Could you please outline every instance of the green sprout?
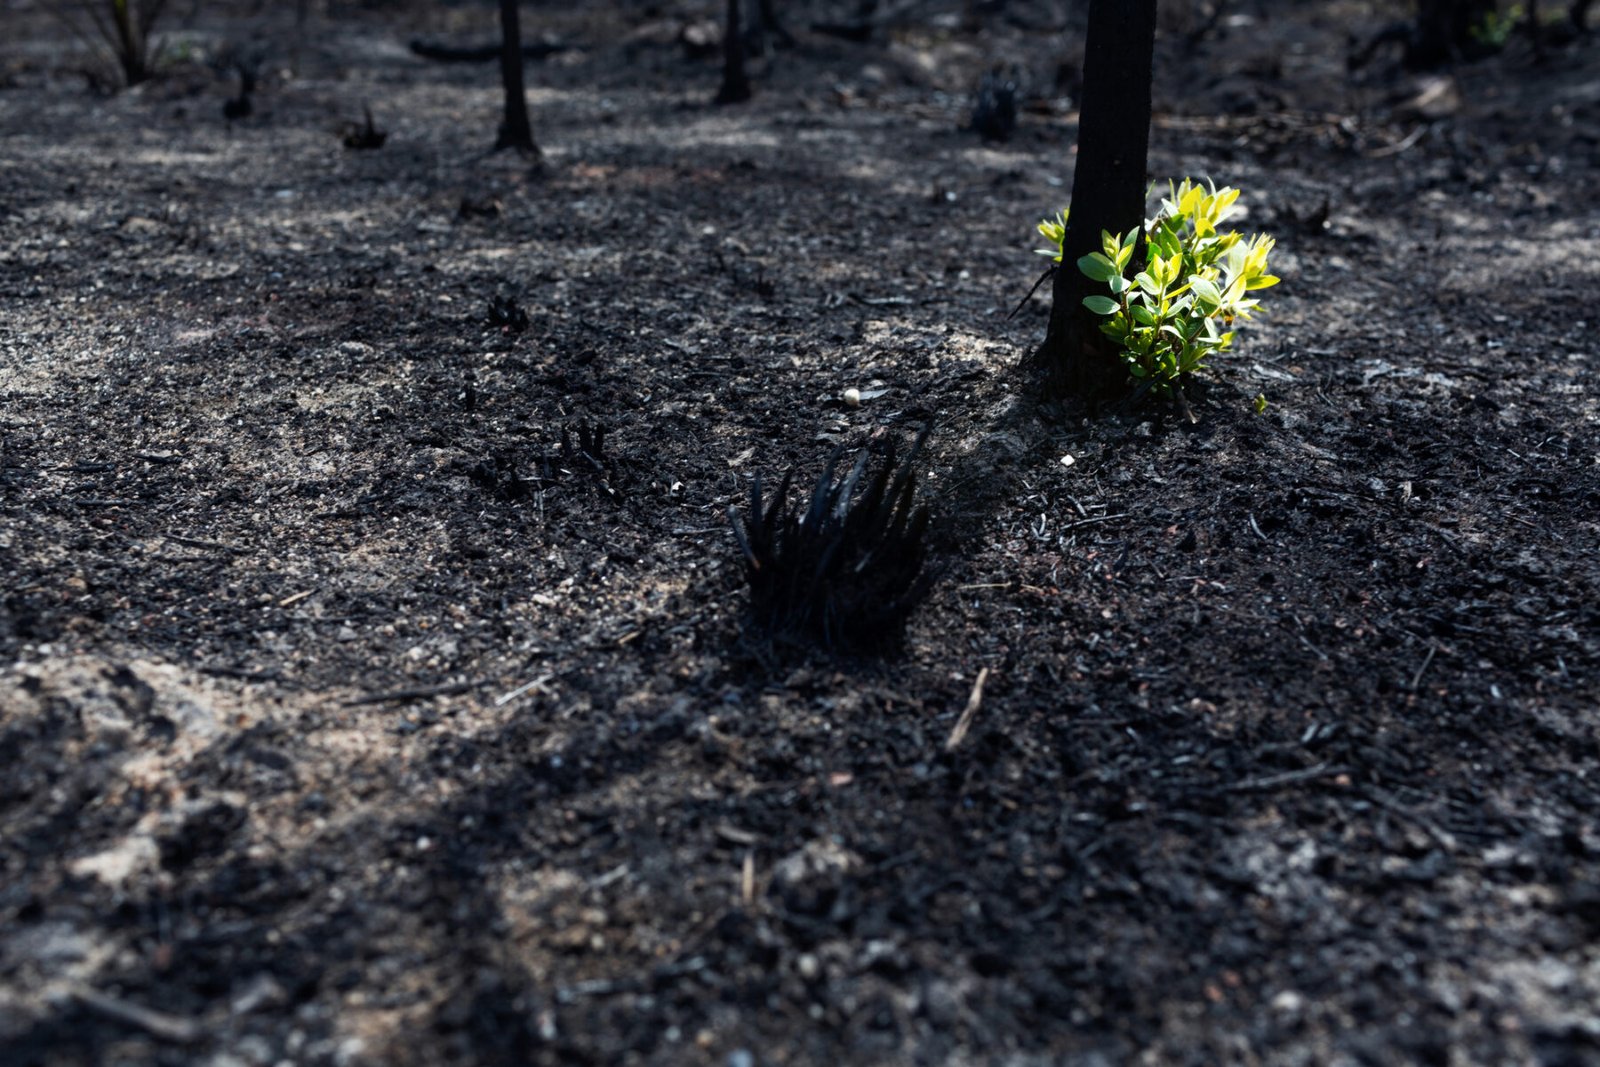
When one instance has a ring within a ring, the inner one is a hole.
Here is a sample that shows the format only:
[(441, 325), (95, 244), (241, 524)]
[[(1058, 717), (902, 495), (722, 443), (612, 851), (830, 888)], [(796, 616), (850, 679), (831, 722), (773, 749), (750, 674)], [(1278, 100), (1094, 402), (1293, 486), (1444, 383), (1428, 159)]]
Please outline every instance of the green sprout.
[[(1104, 318), (1099, 330), (1118, 344), (1129, 373), (1151, 390), (1164, 393), (1180, 385), (1184, 377), (1205, 368), (1208, 357), (1231, 348), (1235, 320), (1249, 320), (1261, 304), (1251, 294), (1276, 284), (1280, 279), (1267, 273), (1267, 259), (1276, 242), (1267, 234), (1245, 239), (1236, 231), (1221, 232), (1218, 228), (1232, 212), (1240, 190), (1185, 180), (1164, 198), (1155, 217), (1120, 237), (1102, 230), (1102, 250), (1078, 259), (1077, 267), (1088, 279), (1106, 284), (1109, 295), (1091, 295), (1082, 300), (1086, 309)], [(1056, 246), (1042, 252), (1060, 261), (1068, 214), (1065, 210), (1039, 224), (1038, 231)], [(1128, 277), (1137, 255), (1143, 258), (1142, 269)]]
[(1496, 7), (1491, 7), (1483, 13), (1480, 19), (1468, 28), (1468, 32), (1473, 41), (1488, 51), (1499, 51), (1505, 48), (1518, 28), (1534, 24), (1530, 27), (1537, 33), (1544, 28), (1552, 26), (1572, 17), (1559, 9), (1540, 8), (1533, 3), (1531, 12), (1528, 6), (1520, 2), (1513, 2), (1502, 12)]
[(1486, 10), (1481, 20), (1469, 28), (1469, 34), (1477, 43), (1491, 50), (1497, 51), (1503, 49), (1509, 41), (1518, 24), (1526, 16), (1522, 3), (1513, 3), (1504, 14), (1497, 9)]

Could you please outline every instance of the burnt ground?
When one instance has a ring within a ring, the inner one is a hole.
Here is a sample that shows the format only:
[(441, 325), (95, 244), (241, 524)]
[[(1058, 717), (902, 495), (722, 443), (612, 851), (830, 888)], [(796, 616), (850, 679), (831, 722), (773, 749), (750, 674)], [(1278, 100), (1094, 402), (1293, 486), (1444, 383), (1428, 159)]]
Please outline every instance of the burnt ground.
[[(1055, 67), (1082, 44), (1047, 5), (1015, 5), (974, 30), (937, 3), (867, 46), (811, 35), (758, 70), (752, 104), (715, 110), (716, 59), (686, 57), (679, 30), (715, 3), (526, 10), (527, 28), (572, 46), (529, 69), (543, 173), (489, 146), (499, 106), (493, 69), (416, 59), (409, 36), (475, 41), (494, 32), (488, 6), (319, 5), (299, 32), (290, 5), (179, 5), (165, 76), (110, 99), (88, 92), (67, 38), (38, 5), (9, 0), (0, 70), (0, 870), (0, 1060), (7, 1064), (995, 1063), (1592, 1064), (1600, 1058), (1596, 353), (1600, 51), (1583, 42), (1536, 61), (1523, 44), (1432, 81), (1406, 76), (1388, 55), (1349, 75), (1346, 44), (1391, 17), (1381, 6), (1247, 5), (1196, 44), (1170, 11), (1159, 50), (1152, 176), (1208, 175), (1245, 189), (1246, 227), (1276, 233), (1281, 287), (1196, 397), (1197, 424), (1157, 405), (1100, 413), (1031, 403), (1017, 362), (1044, 332), (1045, 300), (1006, 319), (1039, 270), (1032, 224), (1063, 201), (1077, 116)], [(744, 575), (724, 514), (759, 474), (816, 476), (834, 446), (910, 437), (933, 422), (920, 494), (935, 509), (934, 586), (898, 648), (876, 655), (769, 647), (743, 633)], [(1032, 91), (1013, 138), (992, 145), (961, 129), (978, 76), (1014, 63)], [(207, 64), (232, 43), (266, 56), (252, 116), (223, 121), (232, 83)], [(587, 421), (608, 429), (601, 470), (562, 455), (562, 435)], [(370, 104), (386, 144), (347, 150), (338, 130)], [(487, 321), (493, 297), (526, 310), (524, 332)], [(961, 744), (946, 746), (982, 671), (987, 680)]]

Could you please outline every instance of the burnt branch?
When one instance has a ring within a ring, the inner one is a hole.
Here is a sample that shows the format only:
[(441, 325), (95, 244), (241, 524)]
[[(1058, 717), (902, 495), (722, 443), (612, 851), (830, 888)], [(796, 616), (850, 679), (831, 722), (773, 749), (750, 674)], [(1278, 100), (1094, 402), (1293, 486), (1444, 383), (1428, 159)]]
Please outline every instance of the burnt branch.
[[(496, 60), (501, 56), (502, 48), (498, 42), (473, 46), (454, 46), (440, 42), (432, 42), (421, 39), (413, 39), (409, 44), (410, 51), (421, 58), (444, 63), (485, 63)], [(521, 54), (525, 60), (540, 61), (569, 50), (569, 45), (556, 42), (537, 42), (521, 44)]]

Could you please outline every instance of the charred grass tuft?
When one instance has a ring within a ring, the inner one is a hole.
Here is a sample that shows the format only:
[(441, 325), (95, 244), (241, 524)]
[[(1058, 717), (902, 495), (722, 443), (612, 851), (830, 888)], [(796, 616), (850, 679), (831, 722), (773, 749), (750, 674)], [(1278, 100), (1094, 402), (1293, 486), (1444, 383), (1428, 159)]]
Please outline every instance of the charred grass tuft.
[(932, 579), (925, 568), (930, 511), (916, 502), (915, 463), (929, 432), (925, 427), (899, 463), (893, 438), (882, 447), (879, 462), (872, 462), (876, 449), (864, 446), (844, 476), (836, 476), (845, 450), (834, 452), (801, 509), (789, 500), (795, 472), (786, 473), (772, 497), (764, 498), (760, 476), (753, 481), (747, 515), (729, 508), (729, 519), (745, 563), (750, 593), (749, 628), (764, 639), (816, 641), (840, 651), (877, 651), (898, 643), (909, 615), (926, 594)]

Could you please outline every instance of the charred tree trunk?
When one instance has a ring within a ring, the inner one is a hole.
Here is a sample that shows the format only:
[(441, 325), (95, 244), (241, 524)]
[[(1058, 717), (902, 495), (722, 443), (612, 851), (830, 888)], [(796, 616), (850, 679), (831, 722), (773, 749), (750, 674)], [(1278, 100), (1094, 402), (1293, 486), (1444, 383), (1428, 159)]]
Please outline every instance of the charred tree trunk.
[(1547, 57), (1545, 47), (1546, 39), (1543, 30), (1543, 22), (1540, 9), (1539, 0), (1527, 0), (1526, 19), (1524, 27), (1530, 40), (1537, 61), (1542, 63)]
[(134, 86), (149, 78), (147, 43), (144, 26), (140, 22), (135, 4), (130, 1), (114, 4), (112, 10), (118, 46), (118, 55), (128, 86)]
[(740, 103), (751, 99), (751, 90), (745, 68), (745, 48), (740, 5), (739, 0), (727, 0), (726, 24), (723, 37), (724, 62), (722, 83), (714, 100), (718, 104)]
[(1032, 356), (1044, 392), (1089, 397), (1102, 394), (1124, 383), (1127, 374), (1117, 353), (1098, 331), (1098, 318), (1082, 306), (1089, 282), (1076, 267), (1077, 259), (1100, 248), (1102, 230), (1120, 234), (1142, 226), (1146, 191), (1146, 171), (1150, 122), (1156, 0), (1091, 0), (1088, 17), (1077, 157), (1062, 260), (1055, 274), (1047, 338)]
[(758, 35), (759, 44), (757, 53), (765, 55), (769, 42), (778, 49), (786, 49), (795, 47), (796, 42), (793, 36), (784, 26), (778, 18), (774, 5), (774, 0), (758, 0), (757, 13)]
[(152, 28), (167, 0), (119, 0), (110, 6), (110, 25), (104, 21), (94, 5), (84, 5), (96, 27), (111, 45), (128, 86), (135, 86), (148, 79), (152, 74), (149, 38)]
[(502, 33), (501, 52), (501, 70), (505, 96), (505, 109), (495, 145), (495, 151), (512, 148), (527, 155), (539, 157), (540, 151), (533, 138), (526, 99), (518, 6), (518, 0), (500, 0), (500, 9)]
[(1419, 0), (1417, 19), (1403, 58), (1404, 65), (1411, 70), (1425, 70), (1441, 66), (1463, 56), (1470, 56), (1483, 50), (1483, 45), (1473, 37), (1473, 28), (1483, 25), (1488, 15), (1497, 9), (1496, 0)]

